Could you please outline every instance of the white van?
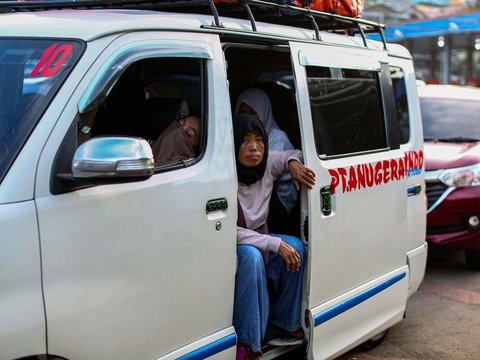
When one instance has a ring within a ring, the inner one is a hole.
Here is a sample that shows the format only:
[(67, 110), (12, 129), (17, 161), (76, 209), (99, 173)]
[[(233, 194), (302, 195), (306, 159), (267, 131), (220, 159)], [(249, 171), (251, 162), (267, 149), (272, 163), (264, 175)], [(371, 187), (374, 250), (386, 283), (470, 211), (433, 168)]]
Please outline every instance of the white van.
[[(68, 3), (2, 2), (0, 8), (0, 106), (0, 359), (173, 359), (235, 359), (236, 335), (232, 320), (236, 259), (237, 183), (232, 128), (232, 110), (238, 94), (247, 87), (259, 87), (269, 93), (277, 121), (317, 176), (315, 188), (300, 192), (297, 220), (290, 224), (304, 243), (308, 254), (303, 289), (302, 324), (308, 341), (295, 349), (298, 358), (319, 359), (333, 358), (370, 339), (378, 340), (404, 316), (408, 297), (418, 289), (424, 274), (426, 260), (424, 180), (422, 128), (411, 56), (404, 47), (368, 40), (364, 33), (382, 31), (381, 24), (252, 0), (237, 6), (215, 5), (210, 1), (108, 1)], [(175, 116), (184, 101), (201, 115), (200, 147), (192, 159), (155, 165), (149, 144)], [(294, 348), (264, 346), (262, 359), (273, 359)]]

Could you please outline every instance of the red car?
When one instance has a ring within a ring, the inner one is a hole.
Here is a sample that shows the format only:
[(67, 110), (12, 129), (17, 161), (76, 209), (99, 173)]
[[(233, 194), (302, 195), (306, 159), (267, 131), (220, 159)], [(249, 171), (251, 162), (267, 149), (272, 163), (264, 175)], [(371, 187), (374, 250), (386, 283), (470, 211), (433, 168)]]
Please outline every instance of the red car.
[(441, 246), (464, 250), (467, 268), (480, 271), (480, 89), (448, 85), (426, 85), (418, 87), (423, 123), (425, 146), (424, 153), (425, 159), (427, 204), (427, 241), (431, 247)]

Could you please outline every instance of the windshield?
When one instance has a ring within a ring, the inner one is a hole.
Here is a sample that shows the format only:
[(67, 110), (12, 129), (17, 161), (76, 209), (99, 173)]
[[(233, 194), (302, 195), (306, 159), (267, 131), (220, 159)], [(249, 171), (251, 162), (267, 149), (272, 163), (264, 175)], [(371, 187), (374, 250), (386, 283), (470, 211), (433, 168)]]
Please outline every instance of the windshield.
[(68, 75), (81, 54), (83, 50), (83, 43), (75, 41), (68, 41), (33, 39), (0, 39), (0, 182), (2, 181), (9, 168), (60, 86)]
[(476, 141), (480, 140), (480, 102), (471, 100), (435, 98), (421, 98), (420, 100), (424, 135), (425, 140), (433, 140), (459, 142), (466, 141)]

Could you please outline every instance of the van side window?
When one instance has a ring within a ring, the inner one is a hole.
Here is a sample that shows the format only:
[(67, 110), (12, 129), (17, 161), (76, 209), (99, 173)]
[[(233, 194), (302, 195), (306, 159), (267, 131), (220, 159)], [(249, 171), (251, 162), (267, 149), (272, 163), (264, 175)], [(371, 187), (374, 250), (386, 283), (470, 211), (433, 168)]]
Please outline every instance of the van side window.
[(319, 67), (311, 67), (306, 67), (309, 94), (316, 148), (319, 156), (324, 157), (363, 152), (382, 149), (387, 147), (386, 132), (380, 94), (378, 87), (377, 74), (373, 71)]
[(194, 159), (198, 157), (204, 144), (202, 137), (204, 127), (202, 112), (202, 68), (202, 60), (189, 58), (159, 58), (142, 60), (129, 65), (114, 85), (103, 102), (95, 109), (80, 115), (78, 129), (78, 144), (82, 143), (83, 134), (89, 137), (117, 135), (140, 137), (148, 141), (152, 147), (155, 160), (163, 172), (166, 168), (164, 164), (172, 164)]
[(391, 76), (394, 94), (397, 117), (398, 122), (400, 131), (400, 143), (403, 144), (408, 142), (410, 137), (409, 114), (409, 110), (408, 106), (407, 95), (404, 73), (402, 69), (398, 67), (391, 66), (390, 69)]

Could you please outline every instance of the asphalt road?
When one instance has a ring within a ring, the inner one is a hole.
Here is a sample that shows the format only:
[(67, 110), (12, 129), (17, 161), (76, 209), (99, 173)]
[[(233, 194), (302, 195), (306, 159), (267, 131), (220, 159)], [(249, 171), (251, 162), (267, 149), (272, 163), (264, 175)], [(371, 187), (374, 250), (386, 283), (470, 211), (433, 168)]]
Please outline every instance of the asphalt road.
[(378, 360), (382, 359), (399, 360), (424, 359), (435, 360), (480, 360), (480, 272), (466, 270), (462, 251), (442, 251), (430, 251), (426, 271), (425, 279), (418, 292), (411, 297), (407, 306), (406, 318), (398, 324), (391, 328), (385, 340), (377, 347), (365, 353), (357, 349), (338, 358), (337, 360)]

